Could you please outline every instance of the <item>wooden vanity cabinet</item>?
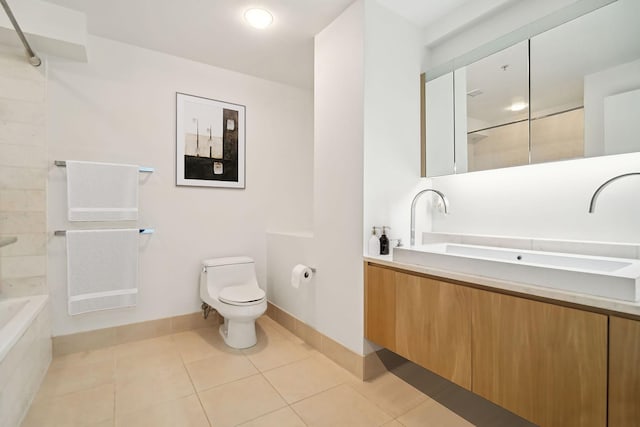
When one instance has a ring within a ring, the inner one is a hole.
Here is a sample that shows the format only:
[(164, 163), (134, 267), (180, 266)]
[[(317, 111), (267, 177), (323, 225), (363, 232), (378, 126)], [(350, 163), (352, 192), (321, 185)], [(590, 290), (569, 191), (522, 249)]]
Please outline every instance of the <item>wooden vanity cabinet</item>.
[(396, 352), (402, 356), (435, 373), (467, 389), (471, 390), (471, 323), (470, 308), (471, 302), (470, 289), (445, 282), (403, 273), (396, 271)]
[(467, 389), (471, 389), (471, 344), (470, 289), (452, 284), (401, 272), (368, 263), (365, 267), (365, 338), (394, 352)]
[(396, 299), (395, 271), (385, 268), (373, 265), (367, 265), (364, 272), (365, 276), (365, 317), (364, 321), (365, 327), (365, 337), (369, 340), (392, 351), (396, 351), (395, 339), (396, 319)]
[(640, 426), (640, 321), (621, 318), (610, 315), (609, 332), (609, 427), (635, 427)]
[(473, 333), (473, 392), (541, 426), (570, 427), (607, 426), (607, 316), (552, 304), (476, 289), (473, 293), (472, 315)]
[(640, 426), (640, 321), (625, 319), (594, 312), (478, 288), (472, 285), (450, 282), (365, 262), (365, 334), (366, 338), (406, 358), (543, 427), (617, 427)]

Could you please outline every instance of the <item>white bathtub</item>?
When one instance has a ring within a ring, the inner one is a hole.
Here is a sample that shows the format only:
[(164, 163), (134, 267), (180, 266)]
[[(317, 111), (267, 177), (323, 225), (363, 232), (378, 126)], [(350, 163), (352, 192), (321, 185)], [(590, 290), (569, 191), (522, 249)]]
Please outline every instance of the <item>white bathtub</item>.
[(22, 336), (45, 306), (48, 296), (46, 295), (40, 295), (22, 298), (18, 298), (0, 299), (0, 363), (10, 350)]
[(50, 315), (47, 302), (49, 296), (43, 295), (20, 298), (0, 299), (0, 426), (14, 427), (19, 426), (37, 392), (51, 360), (51, 338)]

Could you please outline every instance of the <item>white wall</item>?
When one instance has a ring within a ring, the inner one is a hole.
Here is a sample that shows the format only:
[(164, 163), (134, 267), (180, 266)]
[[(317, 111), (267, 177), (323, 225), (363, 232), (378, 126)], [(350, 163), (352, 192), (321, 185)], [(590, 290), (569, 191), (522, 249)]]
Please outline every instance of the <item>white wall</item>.
[[(314, 221), (313, 238), (278, 235), (269, 235), (269, 275), (273, 288), (270, 294), (273, 302), (319, 331), (360, 354), (366, 351), (363, 338), (363, 278), (362, 255), (372, 225), (387, 225), (393, 228), (388, 237), (401, 236), (408, 240), (408, 200), (419, 181), (419, 73), (420, 62), (419, 33), (412, 25), (388, 11), (373, 0), (361, 0), (351, 6), (316, 37), (315, 56)], [(304, 260), (317, 268), (317, 274), (312, 283), (296, 291), (288, 285), (291, 265)]]
[(291, 272), (296, 263), (316, 267), (314, 237), (311, 232), (285, 232), (280, 233), (267, 233), (267, 276), (268, 288), (267, 297), (269, 301), (298, 319), (317, 330), (319, 310), (317, 303), (317, 295), (321, 290), (318, 286), (318, 276), (313, 277), (309, 283), (303, 283), (296, 289), (291, 286)]
[(541, 164), (433, 178), (433, 186), (447, 194), (450, 204), (450, 213), (446, 216), (434, 215), (432, 231), (507, 236), (515, 236), (564, 240), (583, 240), (636, 243), (640, 241), (640, 223), (637, 219), (640, 214), (640, 200), (637, 196), (640, 186), (640, 177), (630, 177), (613, 183), (603, 191), (598, 199), (595, 214), (588, 214), (589, 202), (594, 191), (607, 179), (626, 172), (640, 171), (640, 153)]
[[(311, 171), (313, 106), (311, 92), (96, 37), (89, 37), (90, 63), (84, 64), (50, 58), (48, 113), (49, 161), (70, 159), (138, 164), (157, 168), (155, 172), (141, 178), (139, 226), (156, 228), (156, 234), (141, 237), (139, 297), (136, 308), (106, 311), (71, 317), (66, 312), (66, 258), (64, 237), (52, 237), (48, 249), (49, 280), (53, 302), (53, 336), (199, 311), (198, 278), (200, 261), (205, 258), (245, 254), (255, 258), (259, 283), (266, 285), (266, 228), (308, 229), (311, 223), (312, 175)], [(175, 186), (175, 92), (180, 92), (246, 105), (246, 186), (245, 190), (181, 187)], [(51, 166), (49, 174), (48, 231), (80, 227), (66, 221), (66, 169)]]
[(364, 1), (360, 0), (353, 4), (333, 22), (315, 37), (314, 104), (315, 127), (314, 155), (314, 244), (316, 249), (317, 285), (316, 302), (317, 324), (311, 326), (358, 353), (362, 353), (362, 286), (363, 280), (362, 257), (363, 179), (364, 109)]
[(391, 226), (388, 238), (401, 238), (407, 243), (409, 238), (410, 202), (420, 182), (420, 54), (420, 32), (417, 27), (374, 1), (367, 1), (365, 10), (364, 133), (364, 194), (363, 217), (364, 250), (366, 254), (372, 226)]

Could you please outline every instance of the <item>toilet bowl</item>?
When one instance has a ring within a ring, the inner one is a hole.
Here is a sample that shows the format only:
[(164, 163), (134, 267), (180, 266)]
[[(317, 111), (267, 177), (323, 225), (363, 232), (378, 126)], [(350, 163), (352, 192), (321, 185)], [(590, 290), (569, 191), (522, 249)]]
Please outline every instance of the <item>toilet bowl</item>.
[(228, 257), (203, 260), (200, 281), (200, 294), (202, 301), (214, 309), (225, 319), (219, 330), (227, 346), (239, 349), (251, 347), (256, 344), (255, 320), (267, 310), (267, 303), (265, 293), (258, 285), (255, 273), (255, 267), (253, 259), (246, 257)]

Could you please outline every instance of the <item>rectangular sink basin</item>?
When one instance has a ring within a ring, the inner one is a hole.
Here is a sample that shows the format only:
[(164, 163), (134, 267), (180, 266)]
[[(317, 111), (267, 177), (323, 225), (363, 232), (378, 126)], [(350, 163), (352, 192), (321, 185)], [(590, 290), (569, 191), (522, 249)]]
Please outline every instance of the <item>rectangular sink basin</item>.
[(537, 251), (448, 243), (440, 243), (406, 247), (399, 247), (393, 249), (393, 260), (400, 263), (418, 265), (424, 267), (518, 283), (527, 284), (609, 298), (635, 302), (640, 301), (640, 295), (638, 283), (640, 279), (640, 260)]

